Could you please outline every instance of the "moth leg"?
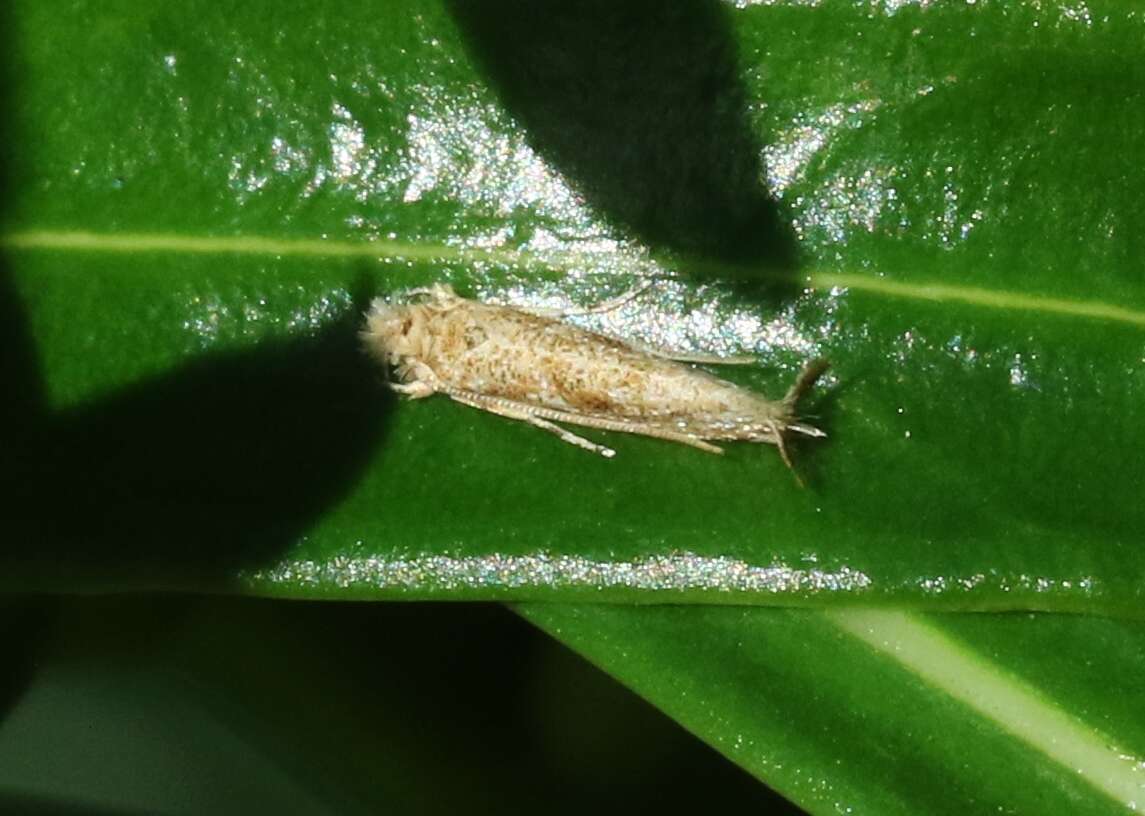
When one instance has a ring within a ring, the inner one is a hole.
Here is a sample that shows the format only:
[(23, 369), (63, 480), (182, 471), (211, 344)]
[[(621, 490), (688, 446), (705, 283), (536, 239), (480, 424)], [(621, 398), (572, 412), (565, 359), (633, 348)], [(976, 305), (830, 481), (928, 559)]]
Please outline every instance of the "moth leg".
[(625, 432), (652, 437), (687, 445), (708, 453), (722, 455), (725, 451), (718, 446), (692, 436), (662, 430), (653, 426), (646, 426), (639, 423), (631, 423), (629, 428), (616, 428)]
[(405, 298), (411, 298), (421, 296), (434, 296), (434, 287), (416, 287), (408, 289), (401, 290), (400, 294)]
[(565, 442), (599, 454), (607, 458), (615, 457), (615, 450), (593, 442), (569, 431), (553, 423), (530, 414), (521, 418), (535, 427), (551, 432)]
[(424, 381), (416, 381), (411, 383), (388, 383), (391, 390), (414, 399), (424, 398), (432, 395), (437, 392), (432, 385)]
[(623, 341), (632, 349), (658, 358), (680, 362), (711, 365), (751, 365), (758, 363), (758, 358), (748, 355), (721, 356), (715, 354), (680, 352), (632, 341)]
[(635, 286), (618, 296), (587, 307), (570, 309), (557, 309), (541, 307), (518, 307), (522, 311), (541, 317), (556, 319), (605, 313), (615, 310), (643, 294), (652, 287), (654, 283), (650, 282), (640, 286)]
[(406, 297), (412, 297), (425, 295), (435, 300), (454, 299), (456, 296), (450, 284), (436, 283), (426, 287), (417, 287), (405, 290), (401, 293)]
[(690, 435), (669, 430), (653, 425), (632, 420), (614, 419), (538, 407), (532, 409), (535, 415), (556, 421), (604, 430), (615, 431), (658, 438), (683, 444), (714, 454), (723, 454), (723, 449), (706, 441)]
[(526, 422), (538, 428), (554, 434), (563, 441), (609, 458), (615, 456), (614, 450), (579, 436), (535, 414), (533, 407), (498, 398), (492, 398), (466, 392), (449, 392), (449, 396), (460, 403), (508, 418)]
[(404, 300), (410, 300), (416, 297), (423, 296), (428, 298), (428, 305), (432, 308), (442, 311), (448, 311), (455, 308), (464, 302), (464, 298), (458, 297), (449, 283), (436, 283), (427, 287), (418, 287), (406, 290), (401, 293)]
[(776, 443), (783, 462), (792, 474), (797, 484), (800, 488), (804, 488), (806, 485), (795, 468), (782, 433), (776, 432)]
[(633, 287), (620, 295), (591, 306), (578, 309), (565, 310), (560, 313), (560, 317), (579, 316), (584, 315), (606, 313), (617, 309), (640, 296), (652, 288), (653, 283), (649, 282), (642, 285)]
[(528, 422), (533, 425), (556, 434), (565, 441), (609, 457), (616, 455), (614, 450), (587, 440), (552, 423), (561, 422), (597, 429), (621, 432), (658, 438), (683, 444), (714, 454), (723, 454), (723, 449), (696, 437), (641, 422), (621, 419), (613, 419), (564, 411), (521, 403), (506, 399), (459, 391), (445, 391), (451, 398), (464, 404), (510, 418)]
[[(690, 363), (717, 365), (750, 365), (758, 362), (756, 357), (748, 355), (724, 356), (701, 353), (678, 352), (668, 349), (620, 338), (613, 338), (627, 345), (634, 350), (667, 360)], [(548, 316), (562, 318), (604, 313), (610, 312), (641, 296), (653, 287), (655, 281), (651, 281), (635, 287), (618, 296), (589, 307), (570, 310), (549, 310)]]
[(758, 363), (758, 358), (751, 355), (742, 355), (724, 356), (700, 353), (680, 353), (649, 351), (655, 356), (660, 356), (670, 360), (681, 362), (711, 365), (753, 365)]

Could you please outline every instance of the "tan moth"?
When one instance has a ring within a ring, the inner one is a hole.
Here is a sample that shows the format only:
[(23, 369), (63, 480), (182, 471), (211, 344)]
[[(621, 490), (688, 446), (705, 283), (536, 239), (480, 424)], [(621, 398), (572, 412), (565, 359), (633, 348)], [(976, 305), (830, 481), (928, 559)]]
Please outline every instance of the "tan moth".
[(684, 363), (730, 363), (742, 360), (675, 354), (648, 349), (577, 327), (548, 314), (461, 298), (446, 283), (408, 292), (409, 302), (391, 303), (379, 298), (371, 304), (362, 338), (370, 355), (394, 369), (400, 382), (390, 384), (395, 391), (415, 399), (441, 393), (460, 403), (532, 425), (555, 434), (564, 441), (611, 458), (614, 450), (574, 434), (556, 423), (637, 434), (683, 443), (714, 454), (724, 452), (711, 442), (736, 440), (776, 445), (788, 467), (792, 467), (785, 440), (790, 433), (823, 438), (824, 432), (797, 419), (796, 403), (828, 367), (822, 359), (808, 363), (784, 397), (776, 402)]

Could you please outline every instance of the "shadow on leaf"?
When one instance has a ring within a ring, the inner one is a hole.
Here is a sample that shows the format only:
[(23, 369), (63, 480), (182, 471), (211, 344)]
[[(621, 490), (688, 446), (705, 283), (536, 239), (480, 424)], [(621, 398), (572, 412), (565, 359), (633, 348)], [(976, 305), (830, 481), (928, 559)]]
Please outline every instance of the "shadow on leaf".
[[(370, 294), (364, 277), (347, 316), (313, 336), (264, 342), (249, 350), (205, 355), (175, 370), (59, 414), (49, 410), (23, 293), (0, 254), (0, 373), (7, 392), (0, 404), (0, 518), (5, 519), (0, 554), (6, 590), (37, 590), (218, 587), (232, 578), (236, 568), (265, 561), (299, 539), (336, 502), (353, 487), (381, 439), (390, 398), (381, 383), (381, 373), (362, 352), (356, 333)], [(0, 215), (11, 209), (15, 189), (29, 182), (13, 146), (27, 143), (14, 116), (0, 116)], [(0, 112), (14, 107), (16, 67), (0, 59)]]
[(37, 430), (4, 491), (4, 515), (19, 533), (7, 536), (9, 568), (23, 561), (29, 574), (42, 576), (46, 588), (67, 587), (71, 571), (86, 590), (100, 575), (112, 586), (192, 586), (198, 581), (226, 581), (237, 567), (262, 562), (292, 543), (353, 486), (379, 443), (390, 398), (380, 384), (380, 374), (359, 349), (356, 308), (342, 321), (309, 338), (263, 343), (252, 350), (205, 356), (164, 375), (127, 388), (110, 397), (46, 419)]
[[(474, 56), (483, 67), (510, 112), (523, 124), (531, 143), (607, 215), (631, 229), (654, 251), (665, 249), (685, 255), (684, 269), (697, 278), (735, 275), (737, 282), (757, 284), (771, 297), (785, 296), (795, 265), (795, 240), (763, 185), (762, 149), (746, 119), (746, 100), (726, 10), (715, 0), (613, 2), (604, 0), (567, 4), (539, 4), (525, 0), (451, 0), (450, 7)], [(687, 264), (687, 256), (697, 256), (704, 263)]]

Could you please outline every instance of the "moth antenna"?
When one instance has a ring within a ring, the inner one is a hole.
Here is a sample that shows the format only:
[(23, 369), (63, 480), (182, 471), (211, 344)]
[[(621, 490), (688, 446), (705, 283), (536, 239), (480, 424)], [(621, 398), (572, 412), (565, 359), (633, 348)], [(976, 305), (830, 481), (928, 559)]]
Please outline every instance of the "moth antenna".
[(828, 369), (830, 365), (828, 361), (822, 358), (818, 358), (806, 364), (798, 377), (781, 401), (789, 410), (793, 410), (797, 402), (807, 390), (811, 388), (814, 384)]

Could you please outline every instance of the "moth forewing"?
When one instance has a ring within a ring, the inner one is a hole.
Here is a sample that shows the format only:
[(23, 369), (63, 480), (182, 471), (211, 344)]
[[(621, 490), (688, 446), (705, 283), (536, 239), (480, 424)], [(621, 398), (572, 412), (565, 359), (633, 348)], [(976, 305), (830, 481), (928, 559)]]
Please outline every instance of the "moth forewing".
[(445, 283), (405, 293), (420, 298), (397, 304), (379, 299), (371, 305), (362, 337), (369, 354), (393, 369), (398, 381), (391, 387), (414, 399), (442, 393), (461, 403), (539, 427), (570, 443), (611, 458), (615, 451), (570, 432), (556, 423), (638, 434), (686, 444), (713, 453), (723, 452), (712, 441), (746, 441), (776, 444), (787, 466), (792, 466), (784, 438), (791, 432), (820, 438), (824, 432), (797, 419), (796, 403), (828, 367), (822, 359), (808, 363), (782, 400), (771, 401), (751, 391), (673, 359), (669, 353), (647, 349), (565, 323), (560, 317), (461, 298)]

